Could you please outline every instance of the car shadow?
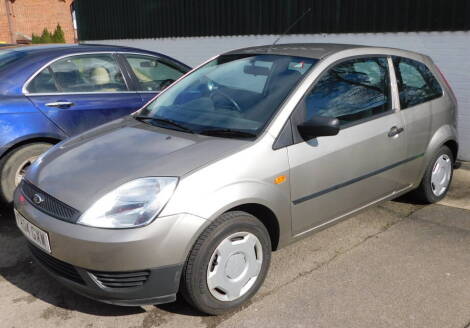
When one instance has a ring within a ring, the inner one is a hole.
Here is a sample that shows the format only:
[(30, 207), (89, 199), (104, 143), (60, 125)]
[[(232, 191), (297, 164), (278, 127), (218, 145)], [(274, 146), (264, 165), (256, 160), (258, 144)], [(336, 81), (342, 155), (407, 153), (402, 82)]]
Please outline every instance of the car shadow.
[[(429, 203), (424, 202), (417, 198), (413, 193), (413, 191), (410, 192), (392, 200), (394, 202), (405, 204), (414, 205), (428, 205)], [(456, 192), (457, 194), (462, 193), (459, 189), (459, 187), (455, 185), (455, 181), (450, 187), (448, 195), (452, 195), (455, 197)], [(466, 169), (466, 165), (459, 161), (457, 161), (454, 165), (454, 170), (465, 169)]]
[(175, 302), (163, 304), (155, 305), (155, 307), (161, 310), (166, 312), (185, 316), (202, 317), (209, 317), (211, 316), (197, 310), (184, 300), (184, 298), (179, 295), (178, 295), (177, 299)]
[(5, 280), (30, 295), (29, 297), (19, 297), (11, 301), (15, 303), (22, 302), (31, 303), (38, 299), (57, 307), (67, 310), (77, 311), (89, 314), (103, 316), (123, 316), (146, 312), (142, 307), (124, 307), (101, 303), (77, 294), (63, 287), (59, 284), (42, 269), (32, 258), (27, 247), (25, 239), (16, 226), (12, 209), (4, 206), (0, 208), (0, 281)]
[(418, 205), (424, 205), (428, 204), (417, 199), (416, 198), (413, 194), (406, 194), (392, 200), (392, 202), (403, 203), (401, 204)]

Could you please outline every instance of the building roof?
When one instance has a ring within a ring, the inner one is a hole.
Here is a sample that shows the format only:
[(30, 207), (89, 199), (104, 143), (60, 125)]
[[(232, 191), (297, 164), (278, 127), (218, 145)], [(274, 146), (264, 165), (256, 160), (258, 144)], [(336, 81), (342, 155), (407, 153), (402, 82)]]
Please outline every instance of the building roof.
[(323, 58), (333, 53), (344, 50), (359, 48), (363, 48), (366, 46), (346, 44), (322, 43), (294, 43), (292, 44), (287, 44), (267, 45), (244, 48), (233, 50), (224, 54), (270, 54), (294, 56), (319, 59)]

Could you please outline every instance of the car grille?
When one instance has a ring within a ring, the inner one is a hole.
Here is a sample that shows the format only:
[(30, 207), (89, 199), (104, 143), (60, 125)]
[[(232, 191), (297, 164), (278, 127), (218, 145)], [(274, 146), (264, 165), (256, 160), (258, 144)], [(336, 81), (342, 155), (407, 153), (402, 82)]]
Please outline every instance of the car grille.
[[(41, 211), (49, 215), (61, 220), (69, 222), (74, 223), (76, 222), (80, 214), (80, 212), (73, 208), (67, 205), (46, 193), (42, 191), (27, 181), (23, 180), (21, 188), (23, 194), (32, 205)], [(35, 202), (35, 195), (37, 198), (38, 194), (42, 200), (41, 202)]]
[(150, 271), (146, 270), (145, 271), (125, 272), (90, 272), (103, 286), (111, 288), (129, 288), (142, 286), (148, 279), (150, 275)]
[(28, 245), (35, 259), (39, 262), (44, 266), (58, 275), (62, 277), (73, 281), (80, 284), (84, 284), (84, 281), (75, 268), (75, 267), (67, 263), (61, 261), (57, 259), (42, 251), (33, 245), (29, 243)]

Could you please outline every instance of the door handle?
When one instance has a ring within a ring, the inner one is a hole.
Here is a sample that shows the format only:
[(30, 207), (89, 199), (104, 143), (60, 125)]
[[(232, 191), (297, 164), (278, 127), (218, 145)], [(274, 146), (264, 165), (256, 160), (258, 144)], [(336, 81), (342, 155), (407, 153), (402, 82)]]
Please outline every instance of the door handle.
[(45, 105), (49, 107), (64, 108), (68, 108), (74, 106), (74, 104), (73, 102), (65, 101), (59, 101), (55, 102), (47, 103)]
[(393, 126), (388, 133), (388, 137), (393, 137), (398, 135), (404, 131), (404, 128), (400, 127), (400, 128), (396, 126)]

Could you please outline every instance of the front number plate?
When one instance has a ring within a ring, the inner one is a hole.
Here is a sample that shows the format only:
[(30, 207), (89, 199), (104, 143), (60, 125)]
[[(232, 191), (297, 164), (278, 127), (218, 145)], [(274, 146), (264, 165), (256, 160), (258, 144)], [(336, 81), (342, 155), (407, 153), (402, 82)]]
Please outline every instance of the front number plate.
[(48, 253), (51, 253), (49, 238), (47, 232), (44, 231), (31, 223), (22, 216), (19, 212), (15, 210), (15, 216), (17, 225), (23, 233), (29, 240), (40, 248)]

